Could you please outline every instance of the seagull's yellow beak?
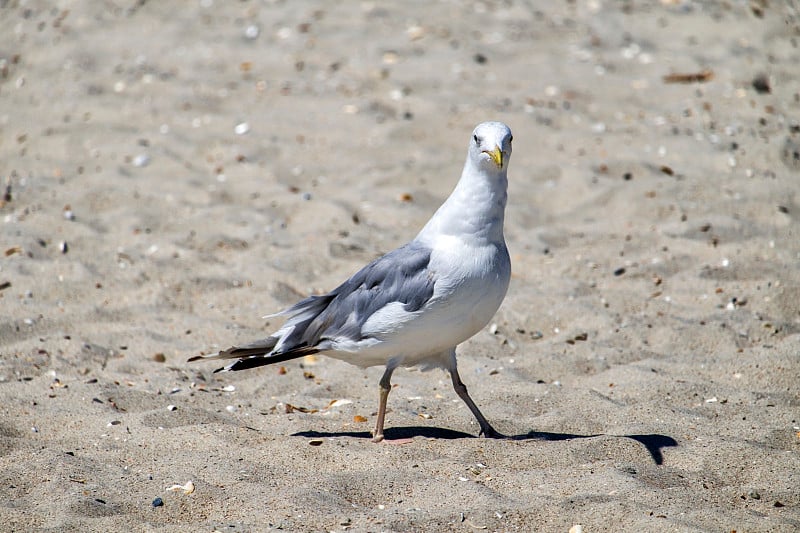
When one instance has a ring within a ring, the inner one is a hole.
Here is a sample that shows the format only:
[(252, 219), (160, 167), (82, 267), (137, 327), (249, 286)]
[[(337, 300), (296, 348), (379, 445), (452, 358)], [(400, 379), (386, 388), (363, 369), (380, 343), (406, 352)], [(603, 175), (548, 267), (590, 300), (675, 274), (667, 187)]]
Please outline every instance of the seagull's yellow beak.
[(499, 146), (495, 146), (494, 150), (488, 151), (490, 150), (484, 150), (484, 153), (488, 154), (498, 167), (502, 168), (503, 164), (503, 154)]

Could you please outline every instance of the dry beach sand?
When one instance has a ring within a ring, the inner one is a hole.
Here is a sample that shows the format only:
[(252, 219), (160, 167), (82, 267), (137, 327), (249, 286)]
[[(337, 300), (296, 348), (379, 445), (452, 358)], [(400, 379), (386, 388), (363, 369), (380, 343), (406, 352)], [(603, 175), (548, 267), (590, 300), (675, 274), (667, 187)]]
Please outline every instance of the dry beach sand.
[[(0, 528), (4, 531), (569, 531), (761, 531), (800, 529), (800, 198), (800, 21), (797, 2), (738, 1), (406, 2), (56, 2), (12, 0), (0, 3), (0, 245)], [(461, 375), (484, 414), (512, 440), (478, 440), (476, 423), (441, 371), (396, 371), (384, 444), (370, 443), (381, 368), (361, 369), (323, 357), (240, 373), (212, 374), (214, 363), (186, 364), (186, 358), (264, 336), (279, 322), (259, 318), (311, 293), (332, 288), (366, 262), (412, 238), (456, 183), (472, 127), (483, 120), (503, 120), (514, 130), (506, 233), (513, 264), (512, 288), (492, 324), (460, 348)]]

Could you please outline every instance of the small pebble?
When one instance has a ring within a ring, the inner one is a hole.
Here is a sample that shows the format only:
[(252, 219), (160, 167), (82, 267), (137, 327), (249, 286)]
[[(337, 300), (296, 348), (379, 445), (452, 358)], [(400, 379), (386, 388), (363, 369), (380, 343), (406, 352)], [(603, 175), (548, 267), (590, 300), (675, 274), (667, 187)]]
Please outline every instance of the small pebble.
[(800, 171), (800, 143), (792, 136), (788, 136), (785, 140), (780, 155), (783, 162), (790, 170), (796, 171)]
[(771, 93), (771, 88), (769, 78), (765, 75), (762, 74), (755, 77), (752, 81), (752, 87), (760, 94), (767, 94)]
[(406, 32), (410, 40), (413, 41), (418, 40), (424, 37), (427, 32), (422, 26), (417, 25), (413, 25), (407, 28)]
[(195, 484), (191, 480), (183, 485), (179, 485), (175, 484), (165, 489), (168, 491), (176, 492), (181, 491), (185, 494), (192, 494), (195, 490)]
[(235, 126), (234, 131), (237, 135), (243, 135), (249, 132), (250, 131), (250, 127), (248, 123), (246, 121)]
[(155, 507), (160, 507), (164, 505), (162, 498), (158, 497), (156, 497), (152, 502), (152, 506)]
[(68, 245), (66, 241), (61, 241), (58, 246), (62, 254), (66, 254), (68, 251)]
[(150, 162), (150, 156), (146, 154), (139, 154), (132, 159), (132, 164), (137, 167), (143, 167), (147, 166)]
[(260, 33), (260, 29), (258, 26), (254, 25), (249, 25), (245, 30), (245, 37), (252, 40), (257, 38), (258, 37)]
[(177, 410), (177, 406), (173, 405), (168, 405), (167, 408), (170, 411), (175, 411)]

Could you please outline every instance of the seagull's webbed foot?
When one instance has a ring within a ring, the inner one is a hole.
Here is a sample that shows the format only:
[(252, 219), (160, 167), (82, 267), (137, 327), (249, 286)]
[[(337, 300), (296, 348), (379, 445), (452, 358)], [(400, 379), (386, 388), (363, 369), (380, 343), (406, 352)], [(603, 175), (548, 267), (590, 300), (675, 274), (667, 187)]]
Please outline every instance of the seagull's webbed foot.
[(489, 425), (485, 427), (482, 427), (479, 433), (479, 437), (485, 438), (498, 439), (510, 439), (510, 437), (495, 430), (492, 426)]

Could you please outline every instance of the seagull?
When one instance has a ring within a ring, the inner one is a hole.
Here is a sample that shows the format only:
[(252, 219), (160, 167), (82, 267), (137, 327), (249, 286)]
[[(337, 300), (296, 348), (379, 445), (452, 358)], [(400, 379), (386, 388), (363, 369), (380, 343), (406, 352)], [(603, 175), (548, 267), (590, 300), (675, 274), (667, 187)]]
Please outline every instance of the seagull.
[(504, 436), (492, 427), (469, 395), (457, 371), (456, 347), (486, 327), (506, 296), (512, 266), (503, 233), (505, 208), (507, 201), (507, 170), (512, 149), (512, 134), (508, 126), (499, 122), (486, 122), (478, 125), (473, 131), (461, 177), (452, 193), (412, 241), (374, 260), (327, 294), (311, 296), (269, 317), (286, 317), (284, 325), (265, 339), (210, 355), (192, 357), (189, 361), (204, 359), (236, 360), (215, 371), (238, 371), (281, 362), (313, 354), (326, 355), (361, 367), (386, 366), (379, 384), (380, 390), (376, 424), (372, 435), (375, 442), (383, 441), (386, 408), (393, 373), (397, 367), (443, 368), (449, 372), (455, 392), (465, 402), (480, 426), (479, 436), (498, 439)]

